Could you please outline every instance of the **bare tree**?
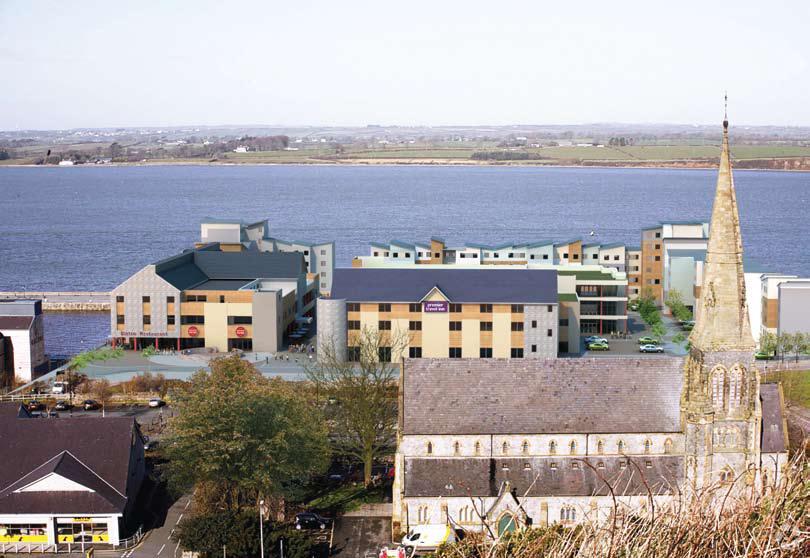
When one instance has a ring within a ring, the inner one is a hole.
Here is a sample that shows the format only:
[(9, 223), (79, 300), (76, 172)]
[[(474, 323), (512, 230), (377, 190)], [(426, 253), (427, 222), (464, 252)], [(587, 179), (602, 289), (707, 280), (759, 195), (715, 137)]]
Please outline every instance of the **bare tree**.
[(374, 459), (392, 452), (396, 444), (395, 435), (398, 413), (396, 398), (400, 357), (408, 345), (408, 333), (396, 331), (381, 331), (364, 327), (352, 341), (354, 362), (344, 360), (338, 355), (333, 343), (327, 342), (322, 345), (317, 361), (306, 366), (306, 373), (318, 392), (336, 403), (330, 409), (335, 426), (332, 438), (337, 450), (361, 459), (364, 466), (364, 486), (371, 484), (371, 470)]

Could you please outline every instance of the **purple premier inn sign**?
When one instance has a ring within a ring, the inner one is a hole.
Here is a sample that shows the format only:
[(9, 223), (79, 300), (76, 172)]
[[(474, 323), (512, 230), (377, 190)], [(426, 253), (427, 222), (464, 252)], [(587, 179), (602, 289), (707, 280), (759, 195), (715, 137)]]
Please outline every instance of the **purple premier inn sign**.
[(448, 302), (444, 301), (427, 301), (423, 303), (423, 312), (430, 313), (444, 313), (448, 312), (449, 307)]

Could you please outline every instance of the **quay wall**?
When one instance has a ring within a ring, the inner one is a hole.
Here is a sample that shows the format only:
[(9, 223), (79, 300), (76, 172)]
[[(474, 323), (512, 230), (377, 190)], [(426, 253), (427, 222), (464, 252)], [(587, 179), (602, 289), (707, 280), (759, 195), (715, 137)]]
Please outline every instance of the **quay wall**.
[(0, 292), (0, 300), (23, 299), (41, 299), (43, 311), (52, 312), (110, 312), (110, 292), (89, 292), (67, 291), (44, 292), (30, 291), (20, 291), (18, 292)]

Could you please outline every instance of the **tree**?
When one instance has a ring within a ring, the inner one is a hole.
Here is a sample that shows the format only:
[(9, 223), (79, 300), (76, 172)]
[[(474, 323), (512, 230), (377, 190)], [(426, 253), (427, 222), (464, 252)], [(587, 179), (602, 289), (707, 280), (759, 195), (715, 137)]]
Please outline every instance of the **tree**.
[(249, 504), (252, 508), (261, 498), (282, 498), (288, 494), (291, 485), (323, 471), (328, 464), (329, 452), (326, 426), (320, 412), (312, 408), (296, 390), (283, 381), (266, 379), (250, 364), (233, 355), (211, 361), (210, 371), (198, 371), (186, 388), (173, 394), (177, 414), (170, 421), (164, 452), (169, 461), (165, 466), (170, 485), (176, 489), (186, 490), (194, 485), (214, 486), (217, 490), (208, 492), (217, 501), (201, 502), (199, 507), (208, 509), (220, 507), (236, 512)]
[(112, 394), (111, 383), (105, 378), (92, 381), (90, 389), (98, 398), (102, 408), (102, 417), (106, 417), (106, 403)]
[(683, 302), (681, 293), (678, 290), (674, 289), (668, 292), (665, 302), (666, 306), (669, 308), (672, 315), (681, 322), (685, 322), (691, 320), (693, 316), (691, 311), (686, 306)]
[(396, 381), (399, 371), (398, 361), (408, 342), (408, 334), (364, 328), (353, 343), (359, 349), (358, 362), (345, 362), (339, 358), (331, 342), (324, 343), (316, 362), (306, 366), (306, 374), (315, 385), (318, 392), (338, 402), (333, 407), (335, 426), (332, 436), (338, 450), (361, 459), (364, 466), (364, 483), (367, 487), (371, 481), (371, 470), (374, 459), (390, 453), (395, 446), (395, 430), (397, 422)]
[(778, 347), (778, 343), (777, 336), (770, 332), (764, 332), (760, 337), (760, 350), (765, 353), (773, 356), (776, 352)]

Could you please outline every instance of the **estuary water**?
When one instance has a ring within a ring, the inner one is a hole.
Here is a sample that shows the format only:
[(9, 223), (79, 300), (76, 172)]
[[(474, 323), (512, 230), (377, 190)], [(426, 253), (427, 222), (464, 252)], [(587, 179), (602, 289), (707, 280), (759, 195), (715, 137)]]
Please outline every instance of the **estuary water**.
[[(185, 166), (0, 168), (0, 290), (109, 290), (146, 264), (179, 252), (199, 239), (199, 222), (205, 217), (233, 218), (251, 221), (269, 218), (272, 235), (287, 239), (336, 242), (337, 265), (349, 266), (353, 255), (368, 254), (368, 242), (395, 238), (410, 241), (439, 236), (451, 244), (465, 241), (487, 243), (552, 240), (588, 237), (593, 242), (640, 244), (640, 229), (661, 221), (709, 220), (716, 177), (715, 170), (574, 168), (406, 166)], [(735, 175), (746, 259), (757, 263), (760, 270), (810, 275), (810, 174), (737, 170)], [(70, 319), (49, 320), (46, 336), (69, 338)], [(101, 339), (106, 336), (107, 318), (98, 319)], [(84, 324), (81, 331), (93, 332), (96, 326)]]

